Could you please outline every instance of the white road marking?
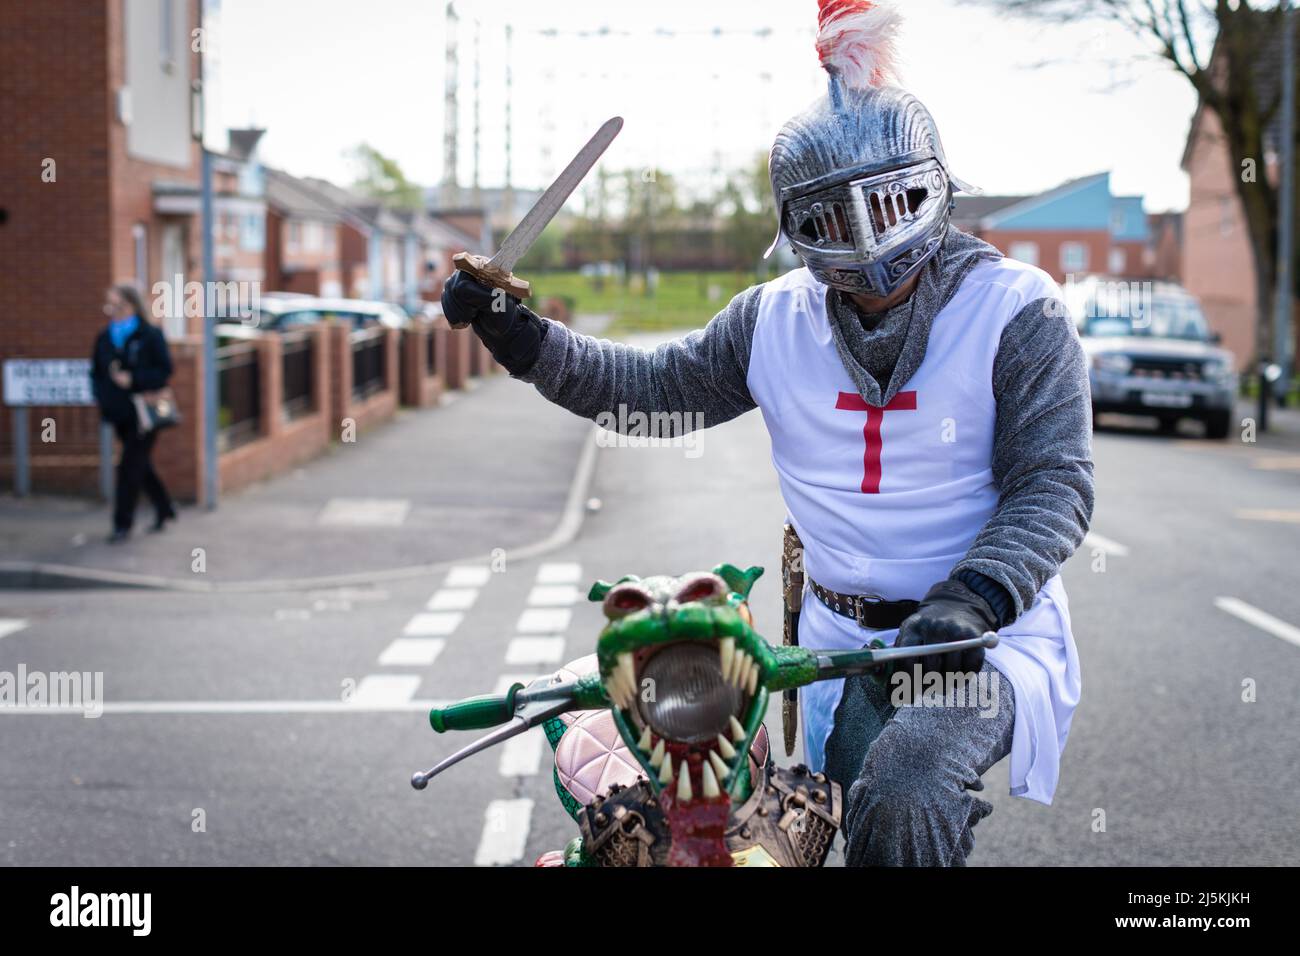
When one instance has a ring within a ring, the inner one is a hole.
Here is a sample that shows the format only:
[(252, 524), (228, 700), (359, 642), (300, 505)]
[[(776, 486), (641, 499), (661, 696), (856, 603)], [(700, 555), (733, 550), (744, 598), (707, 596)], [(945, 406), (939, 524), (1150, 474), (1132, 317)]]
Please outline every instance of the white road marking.
[(459, 625), (464, 615), (458, 612), (431, 612), (417, 614), (408, 622), (403, 631), (405, 636), (446, 636), (451, 634)]
[[(338, 699), (316, 700), (140, 701), (126, 701), (106, 702), (102, 704), (104, 714), (172, 715), (212, 715), (349, 713), (416, 712), (445, 707), (453, 701), (430, 699), (413, 699), (397, 702), (381, 702), (357, 703), (346, 703)], [(0, 705), (0, 715), (83, 715), (86, 708), (72, 706), (38, 707)]]
[(487, 583), (490, 578), (491, 572), (487, 566), (479, 565), (458, 565), (450, 569), (443, 583), (443, 587), (450, 588), (481, 587)]
[(506, 741), (502, 748), (499, 765), (499, 773), (505, 777), (534, 776), (538, 774), (544, 749), (547, 743), (544, 733), (537, 727), (529, 731)]
[(505, 663), (512, 666), (543, 665), (559, 663), (563, 658), (565, 646), (565, 639), (562, 635), (555, 637), (515, 637), (509, 644), (506, 652)]
[(540, 566), (537, 573), (536, 581), (540, 584), (576, 584), (581, 580), (582, 572), (580, 564), (569, 562), (564, 563), (547, 563)]
[(1300, 629), (1267, 613), (1245, 602), (1233, 597), (1217, 597), (1214, 602), (1219, 609), (1274, 636), (1300, 648)]
[(530, 798), (507, 800), (493, 800), (486, 809), (484, 826), (474, 862), (478, 866), (508, 865), (518, 862), (522, 857), (526, 846), (534, 803)]
[(1234, 516), (1240, 519), (1289, 523), (1300, 523), (1300, 511), (1292, 510), (1268, 509), (1239, 509), (1234, 512)]
[(554, 634), (563, 632), (568, 629), (572, 615), (572, 611), (564, 608), (531, 608), (524, 611), (520, 616), (516, 625), (516, 630), (521, 633), (528, 634)]
[(28, 626), (28, 621), (24, 619), (16, 619), (4, 618), (0, 620), (0, 639), (22, 630)]
[(527, 599), (527, 604), (534, 607), (546, 607), (569, 606), (574, 604), (580, 599), (578, 588), (572, 585), (539, 585), (532, 588)]
[(397, 638), (380, 655), (378, 663), (383, 666), (431, 666), (445, 647), (445, 640), (438, 638)]
[(411, 506), (410, 500), (400, 499), (335, 498), (328, 501), (317, 518), (317, 524), (324, 525), (359, 527), (393, 527), (403, 525)]
[(469, 609), (474, 603), (478, 594), (478, 588), (443, 588), (433, 594), (426, 606), (428, 611), (461, 611)]
[(419, 675), (368, 675), (363, 677), (356, 689), (351, 701), (353, 705), (372, 707), (389, 707), (412, 700), (422, 679)]
[(1125, 546), (1094, 532), (1088, 532), (1083, 542), (1084, 546), (1096, 550), (1115, 556), (1125, 556), (1129, 555), (1129, 549)]

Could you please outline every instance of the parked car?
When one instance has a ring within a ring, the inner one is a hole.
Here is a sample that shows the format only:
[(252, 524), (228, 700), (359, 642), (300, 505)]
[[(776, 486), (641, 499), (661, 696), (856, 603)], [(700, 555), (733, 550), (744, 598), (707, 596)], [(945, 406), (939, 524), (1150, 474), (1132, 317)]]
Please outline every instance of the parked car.
[(319, 300), (309, 296), (269, 293), (261, 296), (259, 302), (250, 319), (244, 323), (247, 327), (260, 331), (282, 331), (297, 325), (313, 324), (322, 321), (323, 317), (316, 304)]
[(411, 325), (411, 320), (405, 311), (395, 305), (386, 302), (356, 299), (315, 299), (313, 307), (327, 319), (332, 318), (351, 321), (357, 329), (376, 324), (391, 328), (401, 329)]
[(1201, 420), (1209, 438), (1227, 438), (1239, 389), (1234, 354), (1218, 346), (1219, 336), (1211, 332), (1198, 300), (1176, 283), (1117, 279), (1095, 276), (1074, 284), (1069, 304), (1079, 329), (1084, 350), (1089, 359), (1093, 414), (1120, 413), (1156, 417), (1163, 431), (1172, 432), (1182, 418)]

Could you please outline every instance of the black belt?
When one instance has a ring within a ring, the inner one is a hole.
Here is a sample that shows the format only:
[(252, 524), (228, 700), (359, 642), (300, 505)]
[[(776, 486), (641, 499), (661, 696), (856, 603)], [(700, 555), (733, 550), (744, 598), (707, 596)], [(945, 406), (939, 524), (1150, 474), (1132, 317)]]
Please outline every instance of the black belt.
[(875, 596), (842, 594), (828, 589), (810, 580), (811, 590), (827, 607), (836, 613), (853, 620), (860, 626), (871, 629), (890, 629), (899, 627), (903, 621), (917, 610), (920, 602), (913, 600), (885, 601)]

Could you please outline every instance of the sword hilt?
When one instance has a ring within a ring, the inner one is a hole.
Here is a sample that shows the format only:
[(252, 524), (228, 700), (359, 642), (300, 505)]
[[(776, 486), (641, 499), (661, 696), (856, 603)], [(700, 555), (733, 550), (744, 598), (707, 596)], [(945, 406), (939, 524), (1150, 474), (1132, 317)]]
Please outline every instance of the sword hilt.
[[(463, 252), (454, 255), (452, 261), (455, 269), (466, 273), (483, 285), (501, 290), (521, 300), (531, 295), (531, 287), (528, 282), (515, 276), (510, 272), (491, 265), (489, 257)], [(452, 328), (459, 329), (467, 327), (469, 323), (452, 323)]]

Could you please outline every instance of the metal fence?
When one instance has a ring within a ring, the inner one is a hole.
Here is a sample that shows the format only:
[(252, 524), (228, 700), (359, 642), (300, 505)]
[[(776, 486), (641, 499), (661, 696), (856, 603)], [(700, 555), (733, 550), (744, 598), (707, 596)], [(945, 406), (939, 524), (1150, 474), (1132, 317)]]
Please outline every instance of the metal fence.
[(315, 411), (314, 340), (311, 334), (302, 332), (285, 334), (281, 337), (282, 351), (282, 408), (285, 420), (293, 420)]
[(352, 392), (354, 400), (360, 401), (384, 389), (386, 378), (387, 351), (386, 344), (386, 329), (382, 327), (354, 332), (351, 336), (351, 342), (353, 369)]
[(426, 337), (425, 364), (426, 374), (431, 375), (435, 373), (437, 356), (436, 351), (437, 346), (436, 343), (437, 337), (433, 328), (428, 327)]
[(258, 348), (253, 342), (236, 342), (219, 347), (216, 352), (218, 379), (219, 417), (218, 450), (224, 451), (237, 447), (257, 438), (259, 433), (261, 406), (261, 390)]

